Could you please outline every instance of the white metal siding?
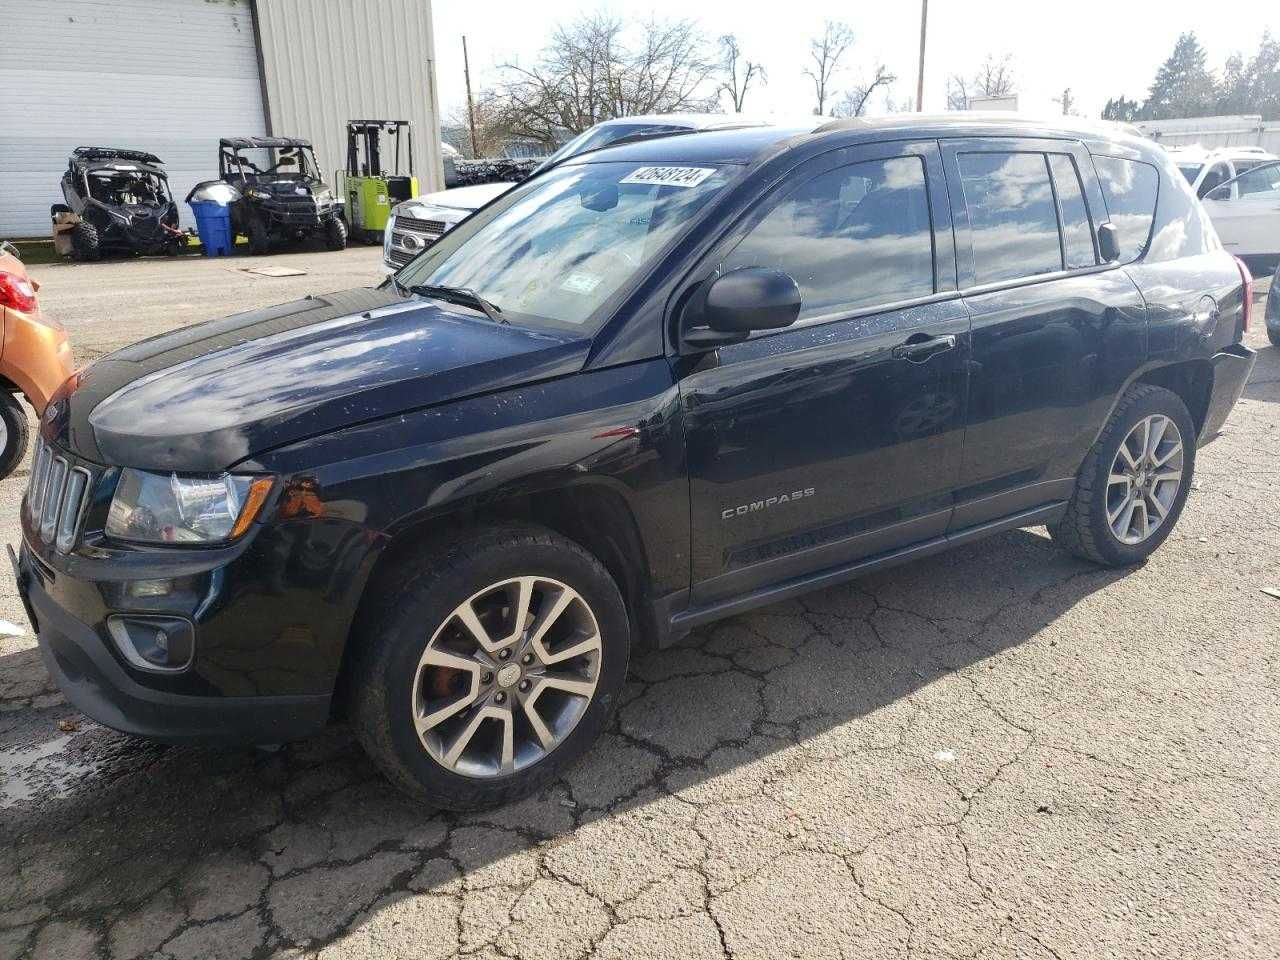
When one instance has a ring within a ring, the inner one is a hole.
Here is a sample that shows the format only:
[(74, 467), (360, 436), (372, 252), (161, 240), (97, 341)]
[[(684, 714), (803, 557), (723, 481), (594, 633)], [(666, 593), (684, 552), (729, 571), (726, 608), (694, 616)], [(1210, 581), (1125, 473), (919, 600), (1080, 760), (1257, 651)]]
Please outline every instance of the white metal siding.
[(259, 0), (257, 8), (272, 134), (310, 138), (327, 177), (345, 165), (346, 122), (355, 119), (402, 119), (412, 122), (415, 171), (422, 193), (443, 188), (430, 0)]
[(105, 145), (147, 150), (164, 159), (185, 225), (191, 223), (184, 197), (193, 183), (216, 176), (218, 137), (265, 134), (265, 126), (251, 12), (245, 0), (0, 0), (0, 229), (0, 236), (46, 235), (49, 231), (49, 205), (62, 201), (59, 181), (71, 149), (79, 145)]
[(1243, 115), (1138, 122), (1137, 126), (1145, 133), (1166, 147), (1197, 145), (1208, 149), (1221, 147), (1258, 146), (1272, 153), (1280, 154), (1280, 121), (1263, 121), (1259, 115)]

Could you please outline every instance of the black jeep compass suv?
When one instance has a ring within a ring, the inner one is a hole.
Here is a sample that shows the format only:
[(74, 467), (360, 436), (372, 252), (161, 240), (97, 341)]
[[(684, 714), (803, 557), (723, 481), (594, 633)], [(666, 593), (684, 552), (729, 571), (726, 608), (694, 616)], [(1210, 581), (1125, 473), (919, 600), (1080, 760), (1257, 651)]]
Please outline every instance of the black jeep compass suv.
[(1157, 146), (1113, 128), (911, 116), (835, 122), (813, 133), (761, 128), (650, 140), (588, 154), (536, 176), (471, 217), (379, 287), (315, 297), (172, 332), (103, 358), (69, 381), (46, 410), (24, 508), (19, 580), (48, 668), (73, 704), (106, 725), (159, 739), (276, 742), (305, 736), (340, 714), (395, 783), (437, 805), (460, 808), (507, 801), (552, 780), (600, 734), (617, 702), (634, 645), (667, 645), (696, 625), (1010, 528), (1043, 523), (1065, 548), (1104, 565), (1139, 563), (1171, 533), (1190, 490), (1197, 448), (1217, 434), (1255, 360), (1241, 342), (1249, 311), (1247, 283), (1177, 170)]

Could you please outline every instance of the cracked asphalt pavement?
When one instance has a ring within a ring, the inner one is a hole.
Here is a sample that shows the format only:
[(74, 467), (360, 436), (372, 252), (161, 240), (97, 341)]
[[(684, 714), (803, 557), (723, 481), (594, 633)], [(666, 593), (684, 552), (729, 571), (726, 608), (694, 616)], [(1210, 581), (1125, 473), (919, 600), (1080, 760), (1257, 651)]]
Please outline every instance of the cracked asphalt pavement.
[[(1261, 591), (1280, 586), (1280, 354), (1254, 329), (1260, 361), (1224, 436), (1202, 452), (1193, 493), (1175, 533), (1143, 568), (1099, 570), (1058, 551), (1039, 529), (1023, 530), (700, 630), (671, 651), (638, 655), (613, 729), (571, 774), (536, 798), (482, 815), (438, 815), (403, 799), (377, 774), (341, 728), (271, 753), (157, 746), (103, 729), (70, 709), (48, 681), (6, 570), (0, 615), (22, 630), (0, 638), (0, 957), (83, 958), (607, 958), (1173, 958), (1276, 957), (1280, 940), (1280, 602)], [(36, 267), (47, 309), (67, 323), (82, 358), (182, 322), (371, 280), (378, 251), (363, 249), (269, 260), (307, 268), (309, 276), (272, 279), (237, 273), (249, 260)], [(0, 485), (0, 524), (12, 543), (25, 468)]]

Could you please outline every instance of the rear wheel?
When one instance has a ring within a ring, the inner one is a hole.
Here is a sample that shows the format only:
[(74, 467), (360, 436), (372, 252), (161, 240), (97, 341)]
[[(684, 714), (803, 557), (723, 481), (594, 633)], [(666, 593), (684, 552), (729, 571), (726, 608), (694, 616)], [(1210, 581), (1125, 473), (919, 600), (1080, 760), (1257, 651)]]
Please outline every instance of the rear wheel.
[(75, 259), (82, 261), (91, 262), (100, 259), (101, 254), (99, 233), (95, 225), (85, 220), (82, 220), (74, 225), (71, 232), (72, 249)]
[(425, 556), (380, 589), (365, 630), (356, 632), (351, 641), (362, 645), (353, 662), (353, 725), (363, 746), (392, 781), (418, 799), (448, 809), (473, 809), (504, 803), (529, 794), (552, 782), (599, 737), (613, 712), (626, 675), (629, 650), (629, 622), (617, 586), (598, 560), (574, 543), (538, 527), (512, 526), (487, 530)]
[(1196, 452), (1195, 426), (1181, 398), (1167, 389), (1151, 385), (1137, 385), (1125, 393), (1080, 470), (1074, 495), (1062, 520), (1049, 528), (1052, 538), (1076, 555), (1111, 567), (1140, 563), (1167, 538), (1180, 515), (1190, 488)]
[(14, 395), (6, 392), (0, 392), (0, 479), (9, 476), (24, 457), (27, 448), (29, 436), (29, 425), (25, 409)]
[(343, 221), (338, 217), (334, 217), (325, 223), (324, 234), (326, 247), (333, 252), (344, 249), (347, 244), (347, 229)]

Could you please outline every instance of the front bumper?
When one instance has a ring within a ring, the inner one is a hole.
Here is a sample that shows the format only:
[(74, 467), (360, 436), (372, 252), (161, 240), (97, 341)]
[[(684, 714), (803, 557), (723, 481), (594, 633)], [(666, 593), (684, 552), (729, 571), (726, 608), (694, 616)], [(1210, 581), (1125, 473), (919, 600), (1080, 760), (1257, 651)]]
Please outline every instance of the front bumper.
[(1210, 361), (1212, 368), (1212, 389), (1198, 443), (1203, 445), (1217, 436), (1243, 391), (1256, 361), (1256, 352), (1240, 343), (1235, 343), (1215, 355)]
[(54, 580), (64, 576), (35, 558), (25, 542), (18, 556), (9, 550), (20, 595), (37, 636), (42, 660), (56, 684), (74, 706), (98, 723), (127, 733), (168, 742), (194, 742), (224, 744), (276, 743), (299, 739), (315, 733), (328, 722), (331, 698), (327, 695), (248, 696), (203, 696), (159, 690), (139, 682), (118, 660), (102, 630), (80, 620), (56, 601)]

